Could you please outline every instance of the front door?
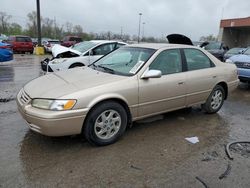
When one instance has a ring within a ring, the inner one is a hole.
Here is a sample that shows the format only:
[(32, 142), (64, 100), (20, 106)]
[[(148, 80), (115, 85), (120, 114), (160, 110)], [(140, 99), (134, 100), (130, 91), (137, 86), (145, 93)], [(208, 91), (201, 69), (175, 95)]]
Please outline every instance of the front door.
[(149, 67), (149, 70), (159, 70), (162, 72), (162, 76), (159, 78), (139, 79), (139, 116), (141, 117), (155, 114), (172, 110), (181, 108), (185, 106), (186, 84), (186, 72), (183, 72), (182, 61), (180, 51), (179, 49), (172, 49), (170, 50), (166, 50), (160, 53), (151, 64)]

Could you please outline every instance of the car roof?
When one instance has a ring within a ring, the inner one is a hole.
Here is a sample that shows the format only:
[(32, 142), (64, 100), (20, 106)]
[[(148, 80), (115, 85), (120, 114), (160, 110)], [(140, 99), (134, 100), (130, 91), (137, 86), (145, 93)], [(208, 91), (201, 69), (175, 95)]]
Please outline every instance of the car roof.
[(101, 44), (110, 43), (117, 42), (123, 44), (127, 44), (125, 43), (120, 41), (108, 40), (91, 40), (89, 41), (97, 44)]
[(24, 37), (31, 38), (29, 36), (21, 35), (12, 35), (9, 37)]
[(127, 46), (129, 47), (133, 47), (148, 48), (157, 50), (163, 48), (197, 48), (197, 47), (189, 45), (176, 44), (162, 43), (141, 43), (139, 44), (132, 44)]

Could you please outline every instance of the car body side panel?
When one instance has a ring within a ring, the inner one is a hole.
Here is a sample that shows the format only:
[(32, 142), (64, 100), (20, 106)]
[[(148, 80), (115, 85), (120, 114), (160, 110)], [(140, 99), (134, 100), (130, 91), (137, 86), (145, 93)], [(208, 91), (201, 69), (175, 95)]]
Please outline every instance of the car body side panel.
[(159, 112), (179, 108), (181, 108), (185, 106), (186, 91), (186, 83), (185, 85), (186, 74), (184, 71), (183, 73), (179, 73), (167, 75), (162, 76), (161, 78), (141, 79), (139, 81), (139, 116), (145, 116)]
[(188, 71), (187, 74), (187, 82), (186, 80), (187, 88), (187, 94), (186, 105), (190, 105), (203, 102), (207, 99), (213, 88), (216, 85), (217, 81), (217, 74), (216, 67), (212, 67), (214, 68), (200, 69), (201, 70)]

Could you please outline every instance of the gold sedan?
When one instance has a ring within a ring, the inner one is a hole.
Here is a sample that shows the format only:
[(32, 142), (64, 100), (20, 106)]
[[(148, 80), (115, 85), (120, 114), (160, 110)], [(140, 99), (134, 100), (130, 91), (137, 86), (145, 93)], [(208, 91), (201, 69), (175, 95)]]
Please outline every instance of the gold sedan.
[(126, 127), (134, 121), (147, 117), (195, 105), (200, 104), (206, 113), (215, 113), (219, 111), (231, 90), (236, 89), (238, 82), (237, 71), (235, 65), (221, 62), (206, 51), (197, 47), (184, 45), (162, 44), (137, 44), (121, 48), (105, 56), (90, 66), (78, 68), (46, 75), (33, 80), (26, 84), (20, 91), (17, 96), (17, 102), (18, 108), (23, 117), (27, 122), (31, 130), (49, 136), (60, 136), (78, 134), (83, 134), (89, 142), (98, 145), (107, 145), (115, 142), (122, 136), (126, 129)]

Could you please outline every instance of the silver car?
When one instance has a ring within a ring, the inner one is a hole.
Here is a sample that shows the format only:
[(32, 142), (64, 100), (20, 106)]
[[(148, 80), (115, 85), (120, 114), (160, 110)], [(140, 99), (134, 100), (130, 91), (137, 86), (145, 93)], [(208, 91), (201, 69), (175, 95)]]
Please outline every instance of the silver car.
[(20, 91), (17, 96), (17, 102), (19, 111), (27, 122), (31, 130), (49, 136), (60, 136), (76, 134), (83, 134), (89, 142), (98, 145), (107, 145), (115, 142), (122, 136), (128, 126), (134, 121), (147, 117), (195, 105), (200, 104), (205, 112), (210, 113), (216, 113), (221, 107), (231, 91), (237, 87), (238, 81), (236, 66), (232, 64), (222, 63), (209, 53), (202, 49), (194, 46), (166, 44), (137, 44), (135, 45), (125, 46), (103, 57), (88, 67), (87, 66), (49, 74), (33, 80), (25, 85)]

